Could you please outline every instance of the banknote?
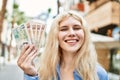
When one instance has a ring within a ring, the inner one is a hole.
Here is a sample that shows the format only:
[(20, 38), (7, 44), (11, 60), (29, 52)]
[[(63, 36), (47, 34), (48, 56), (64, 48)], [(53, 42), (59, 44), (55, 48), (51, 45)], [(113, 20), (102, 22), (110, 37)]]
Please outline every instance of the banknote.
[(46, 28), (46, 24), (44, 22), (37, 20), (39, 21), (33, 20), (29, 20), (31, 21), (27, 21), (27, 22), (15, 27), (12, 29), (12, 33), (16, 41), (16, 46), (19, 54), (21, 51), (23, 47), (24, 49), (23, 45), (26, 44), (34, 44), (37, 49), (39, 50), (37, 52), (38, 56), (32, 61), (36, 64), (34, 65), (37, 66), (37, 61), (39, 61), (39, 58), (38, 58), (42, 52), (44, 48), (43, 49), (46, 39), (46, 35), (45, 37), (46, 30), (45, 32)]
[(31, 42), (32, 44), (33, 42), (33, 34), (32, 29), (30, 25), (30, 23), (25, 23), (25, 27), (27, 34), (28, 35)]
[(19, 51), (21, 50), (24, 44), (33, 44), (37, 47), (35, 48), (38, 48), (38, 52), (42, 46), (43, 47), (44, 42), (45, 44), (45, 29), (46, 31), (45, 27), (46, 29), (46, 24), (43, 22), (41, 21), (31, 20), (27, 22), (22, 24), (21, 25), (14, 28), (13, 27), (12, 34), (13, 34), (16, 41), (16, 45), (17, 43), (16, 47), (17, 47)]
[(46, 39), (42, 36), (45, 34), (45, 30), (46, 26), (44, 22), (40, 21), (32, 20), (30, 22), (29, 20), (26, 24), (27, 30), (29, 33), (28, 34), (30, 37), (32, 43), (35, 44), (36, 47), (39, 48), (40, 48), (41, 44), (42, 42), (43, 44), (42, 40)]
[(18, 50), (19, 49), (21, 49), (24, 44), (31, 44), (30, 37), (29, 39), (28, 32), (26, 30), (25, 25), (23, 24), (17, 27), (13, 28), (12, 33), (15, 38)]

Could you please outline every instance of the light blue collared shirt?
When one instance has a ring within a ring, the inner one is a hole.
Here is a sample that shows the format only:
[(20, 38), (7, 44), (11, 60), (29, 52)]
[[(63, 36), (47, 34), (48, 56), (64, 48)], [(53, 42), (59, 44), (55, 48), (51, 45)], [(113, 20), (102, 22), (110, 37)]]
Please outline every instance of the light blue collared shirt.
[[(97, 65), (97, 72), (99, 79), (100, 80), (109, 80), (108, 77), (108, 75), (104, 68), (99, 65)], [(39, 80), (38, 76), (31, 76), (24, 74), (24, 79), (27, 80)], [(80, 76), (76, 70), (73, 72), (74, 76), (74, 80), (82, 80), (81, 76)], [(58, 77), (57, 75), (57, 80), (60, 80), (60, 66), (58, 64), (56, 68), (57, 73)]]

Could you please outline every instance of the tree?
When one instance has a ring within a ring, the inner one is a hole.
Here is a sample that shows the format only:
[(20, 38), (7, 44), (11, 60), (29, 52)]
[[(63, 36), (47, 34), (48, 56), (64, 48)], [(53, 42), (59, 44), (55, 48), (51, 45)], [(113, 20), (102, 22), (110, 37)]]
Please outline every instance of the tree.
[(4, 19), (6, 10), (7, 0), (2, 0), (2, 8), (0, 12), (0, 43), (2, 43), (1, 38), (1, 34), (2, 32)]
[(6, 11), (7, 0), (2, 0), (2, 8), (0, 12), (0, 45), (2, 46), (2, 50), (1, 48), (2, 52), (1, 56), (5, 56), (5, 52), (4, 54), (5, 50), (5, 45), (6, 44), (2, 43), (1, 39), (1, 35), (3, 27), (4, 19)]
[(12, 26), (13, 27), (16, 22), (18, 25), (19, 25), (25, 22), (29, 19), (27, 16), (25, 16), (24, 12), (23, 12), (19, 10), (19, 6), (16, 1), (17, 0), (14, 0), (13, 7), (12, 22), (11, 20)]
[[(16, 0), (14, 0), (13, 5), (12, 9), (13, 7), (13, 12), (11, 18), (13, 19), (11, 21), (7, 21), (9, 22), (13, 25), (10, 27), (14, 28), (14, 26), (15, 22), (18, 26), (19, 25), (27, 21), (29, 18), (25, 16), (24, 12), (23, 12), (19, 10), (19, 6), (16, 2)], [(11, 36), (10, 45), (7, 46), (8, 52), (9, 52), (8, 57), (8, 61), (10, 61), (10, 52), (12, 45), (11, 46), (12, 42), (12, 33)]]
[[(12, 47), (11, 44), (12, 41), (13, 40), (10, 40), (10, 45), (6, 45), (6, 43), (3, 43), (1, 40), (1, 32), (2, 34), (4, 20), (5, 20), (10, 24), (12, 24), (12, 26), (9, 26), (13, 28), (14, 24), (17, 23), (19, 25), (24, 22), (28, 20), (29, 19), (25, 16), (24, 12), (23, 12), (19, 10), (19, 6), (16, 2), (15, 0), (14, 0), (13, 7), (13, 12), (12, 16), (10, 16), (6, 9), (7, 3), (8, 0), (2, 0), (2, 8), (0, 12), (0, 46), (2, 43), (2, 50), (1, 48), (2, 52), (2, 56), (6, 55), (5, 54), (5, 50), (4, 52), (6, 46), (8, 50), (9, 55), (8, 53), (8, 60), (10, 60), (10, 48)], [(8, 19), (8, 17), (11, 17), (11, 20)], [(11, 33), (11, 38), (12, 39), (12, 34)]]

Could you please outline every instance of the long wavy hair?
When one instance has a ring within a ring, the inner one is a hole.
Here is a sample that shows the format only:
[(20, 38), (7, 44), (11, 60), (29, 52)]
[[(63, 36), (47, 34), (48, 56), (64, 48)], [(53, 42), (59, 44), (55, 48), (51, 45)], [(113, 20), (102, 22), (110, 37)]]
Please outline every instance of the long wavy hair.
[(84, 19), (83, 18), (78, 12), (74, 11), (66, 11), (61, 13), (53, 20), (49, 34), (47, 35), (47, 39), (46, 41), (44, 50), (42, 54), (41, 55), (40, 60), (41, 58), (40, 63), (40, 67), (38, 71), (39, 73), (40, 80), (50, 80), (54, 79), (55, 80), (57, 79), (57, 75), (56, 68), (57, 64), (60, 64), (61, 58), (62, 57), (61, 50), (59, 44), (58, 35), (59, 29), (59, 25), (61, 21), (68, 17), (72, 17), (81, 22), (82, 26), (85, 36), (84, 42), (81, 48), (77, 51), (75, 59), (75, 68), (80, 76), (81, 76), (83, 80), (98, 80), (98, 77), (96, 69), (97, 62), (97, 58), (95, 49), (93, 44), (90, 38), (90, 32), (88, 28)]

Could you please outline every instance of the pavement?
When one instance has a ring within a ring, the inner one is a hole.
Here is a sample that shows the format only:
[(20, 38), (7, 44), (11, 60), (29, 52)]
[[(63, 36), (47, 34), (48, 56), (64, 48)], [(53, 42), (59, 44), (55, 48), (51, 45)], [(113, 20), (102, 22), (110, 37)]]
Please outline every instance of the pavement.
[(24, 80), (24, 74), (22, 70), (17, 66), (16, 62), (11, 62), (7, 63), (0, 63), (0, 80)]

